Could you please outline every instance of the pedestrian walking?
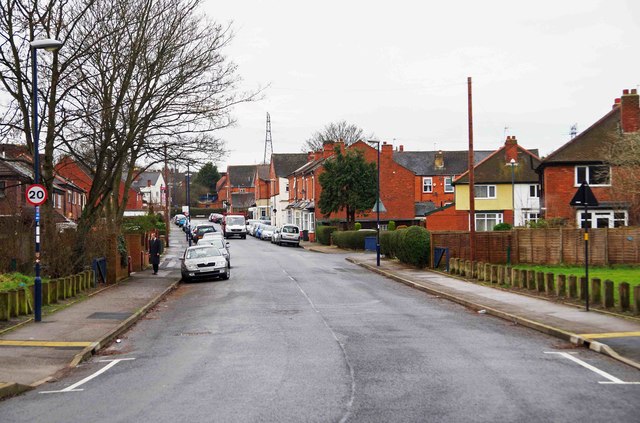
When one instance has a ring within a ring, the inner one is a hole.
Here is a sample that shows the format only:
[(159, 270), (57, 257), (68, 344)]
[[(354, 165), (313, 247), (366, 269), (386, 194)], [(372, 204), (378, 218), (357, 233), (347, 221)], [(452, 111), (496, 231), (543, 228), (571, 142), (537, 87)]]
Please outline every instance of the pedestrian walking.
[(161, 241), (157, 238), (157, 234), (154, 232), (151, 233), (151, 238), (149, 242), (149, 250), (150, 260), (153, 267), (153, 274), (155, 275), (157, 274), (160, 261), (160, 255), (163, 251), (163, 245)]

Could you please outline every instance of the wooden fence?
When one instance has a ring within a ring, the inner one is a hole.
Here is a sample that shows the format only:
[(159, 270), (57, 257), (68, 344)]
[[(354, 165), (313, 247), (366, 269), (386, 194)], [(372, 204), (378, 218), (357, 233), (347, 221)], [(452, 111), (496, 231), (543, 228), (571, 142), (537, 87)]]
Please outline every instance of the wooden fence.
[[(477, 232), (475, 238), (475, 261), (500, 264), (507, 263), (509, 256), (512, 264), (584, 264), (584, 229), (555, 228), (553, 229), (516, 229), (509, 231)], [(589, 230), (589, 260), (591, 264), (598, 265), (621, 264), (640, 264), (640, 227), (623, 227), (621, 228), (602, 228)], [(431, 235), (432, 252), (437, 247), (448, 248), (450, 256), (470, 260), (470, 239), (469, 232), (454, 231), (450, 232), (433, 231)]]

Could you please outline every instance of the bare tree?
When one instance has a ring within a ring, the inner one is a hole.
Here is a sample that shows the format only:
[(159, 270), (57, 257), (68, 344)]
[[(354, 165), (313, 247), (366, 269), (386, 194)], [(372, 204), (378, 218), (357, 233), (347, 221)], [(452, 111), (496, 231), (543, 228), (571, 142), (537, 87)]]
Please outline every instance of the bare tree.
[(624, 205), (630, 211), (630, 224), (634, 225), (640, 224), (640, 132), (635, 132), (609, 136), (608, 141), (603, 143), (603, 154), (605, 158), (605, 163), (612, 167), (612, 179), (611, 183), (614, 200)]
[[(314, 132), (312, 136), (304, 142), (302, 152), (322, 150), (322, 146), (326, 142), (343, 140), (347, 146), (364, 139), (364, 131), (354, 124), (350, 124), (343, 120), (343, 121), (328, 123), (322, 130)], [(371, 134), (368, 138), (375, 138)]]

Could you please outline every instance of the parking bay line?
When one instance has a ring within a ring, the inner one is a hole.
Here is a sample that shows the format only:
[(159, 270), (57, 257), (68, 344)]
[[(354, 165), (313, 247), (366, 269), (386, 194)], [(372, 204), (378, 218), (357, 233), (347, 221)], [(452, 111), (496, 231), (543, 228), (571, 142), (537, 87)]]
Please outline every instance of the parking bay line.
[(613, 376), (608, 373), (593, 366), (575, 357), (568, 353), (564, 352), (543, 352), (546, 354), (555, 354), (560, 355), (604, 377), (610, 381), (599, 381), (598, 384), (614, 384), (631, 385), (635, 385), (640, 384), (640, 382), (625, 382)]
[(107, 360), (99, 360), (99, 362), (109, 362), (106, 366), (89, 376), (64, 389), (56, 391), (44, 391), (40, 392), (41, 394), (54, 393), (76, 392), (83, 391), (83, 389), (75, 389), (78, 387), (88, 382), (106, 371), (120, 362), (120, 361), (135, 360), (135, 358), (121, 358), (123, 359)]

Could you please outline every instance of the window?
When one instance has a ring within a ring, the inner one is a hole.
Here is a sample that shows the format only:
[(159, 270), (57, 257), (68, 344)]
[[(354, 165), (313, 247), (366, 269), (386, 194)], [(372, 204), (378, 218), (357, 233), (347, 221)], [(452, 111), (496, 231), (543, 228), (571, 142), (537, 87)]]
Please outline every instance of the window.
[(0, 198), (5, 198), (6, 196), (6, 182), (4, 181), (0, 181)]
[(534, 184), (536, 185), (530, 185), (529, 188), (529, 197), (532, 198), (539, 198), (540, 196), (540, 185), (538, 184)]
[(577, 213), (578, 222), (579, 227), (584, 228), (586, 227), (591, 228), (612, 228), (626, 226), (628, 225), (628, 216), (627, 211), (599, 210), (587, 213), (581, 212)]
[(524, 221), (525, 225), (529, 222), (535, 222), (539, 221), (540, 217), (540, 214), (537, 212), (524, 212)]
[(496, 185), (474, 185), (475, 192), (475, 198), (482, 199), (496, 199)]
[(423, 193), (431, 193), (433, 190), (433, 185), (432, 178), (430, 177), (423, 177)]
[(311, 232), (315, 232), (315, 215), (312, 213), (310, 213), (309, 216), (309, 231)]
[(610, 185), (610, 175), (611, 171), (608, 165), (591, 165), (589, 166), (576, 166), (575, 171), (575, 185), (578, 186), (586, 181), (590, 185), (603, 185), (607, 186)]
[(477, 231), (492, 231), (494, 226), (498, 224), (503, 222), (503, 213), (475, 213), (475, 223)]
[(446, 193), (450, 193), (454, 192), (454, 188), (452, 184), (452, 177), (445, 177), (444, 180), (444, 192)]
[(289, 190), (289, 183), (287, 182), (285, 186), (285, 192), (287, 192), (288, 194)]
[(72, 202), (72, 193), (73, 192), (69, 191), (67, 193), (67, 203), (71, 204)]

